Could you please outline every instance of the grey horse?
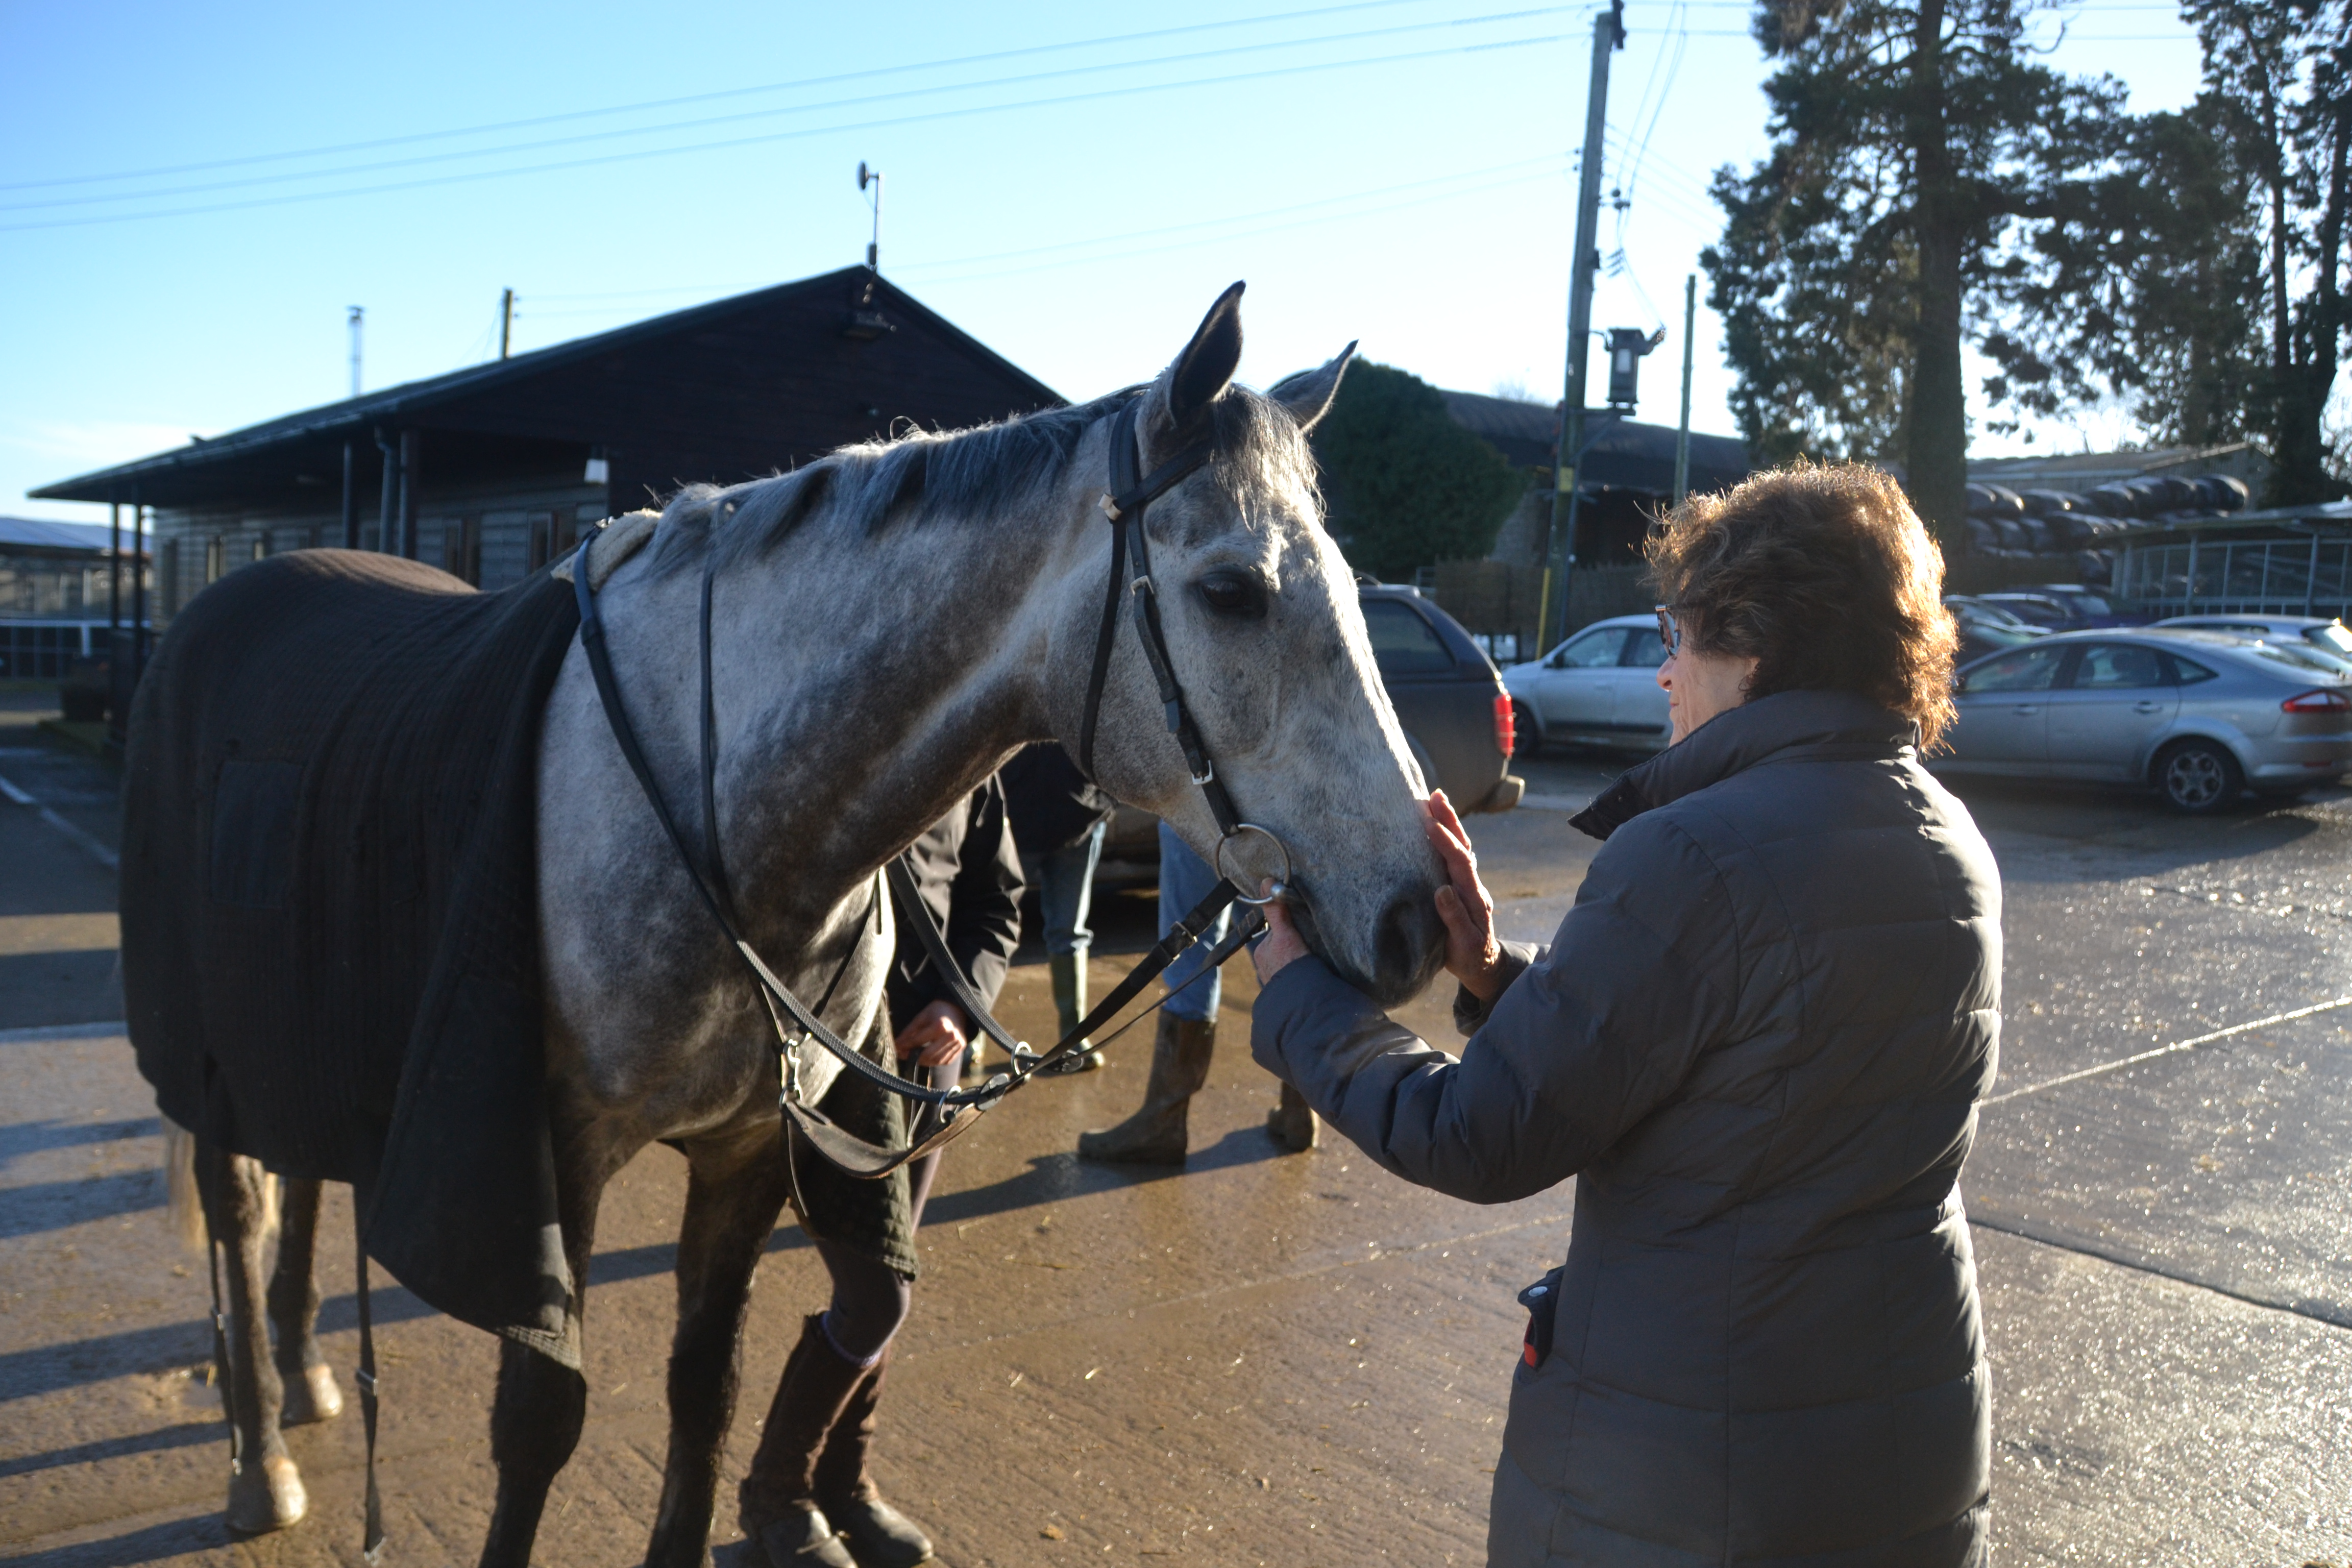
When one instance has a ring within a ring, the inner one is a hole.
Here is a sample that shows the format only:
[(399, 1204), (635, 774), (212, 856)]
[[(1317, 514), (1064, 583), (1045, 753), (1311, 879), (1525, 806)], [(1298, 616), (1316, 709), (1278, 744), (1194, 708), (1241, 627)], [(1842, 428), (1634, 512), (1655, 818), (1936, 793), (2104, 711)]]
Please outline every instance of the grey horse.
[[(1242, 347), (1236, 284), (1167, 371), (1142, 389), (966, 432), (922, 434), (843, 449), (792, 473), (732, 488), (686, 489), (598, 593), (618, 681), (667, 800), (698, 802), (698, 597), (711, 572), (718, 837), (748, 939), (803, 997), (840, 976), (827, 1017), (842, 1038), (864, 1040), (878, 1012), (892, 933), (868, 919), (878, 868), (1024, 743), (1052, 740), (1076, 750), (1112, 552), (1102, 511), (1114, 413), (1136, 396), (1145, 469), (1206, 438), (1214, 458), (1152, 507), (1149, 529), (1169, 648), (1211, 754), (1242, 813), (1286, 847), (1291, 904), (1316, 951), (1384, 1005), (1421, 991), (1443, 958), (1433, 899), (1442, 874), (1423, 832), (1424, 786), (1376, 674), (1349, 569), (1322, 525), (1306, 434), (1335, 395), (1349, 353), (1260, 395), (1232, 384)], [(752, 1270), (789, 1195), (779, 1145), (776, 1043), (760, 1000), (709, 919), (617, 747), (577, 644), (557, 675), (539, 739), (539, 893), (548, 1089), (562, 1237), (575, 1289), (565, 1309), (577, 1332), (601, 1194), (614, 1173), (656, 1139), (682, 1148), (691, 1171), (677, 1262), (680, 1316), (668, 1375), (670, 1440), (648, 1564), (704, 1563)], [(262, 1274), (268, 1178), (253, 1159), (199, 1146), (194, 1155), (215, 1234), (226, 1246), (237, 1332), (231, 1384), (247, 1462), (230, 1483), (229, 1521), (245, 1531), (290, 1525), (305, 1506), (279, 1423), (332, 1414), (337, 1394), (311, 1333), (319, 1294), (310, 1276), (319, 1183), (290, 1182), (276, 1279)], [(499, 1486), (482, 1563), (525, 1568), (549, 1489), (581, 1436), (587, 1392), (577, 1372), (511, 1340), (504, 1343), (490, 1430)], [(1175, 742), (1132, 626), (1122, 616), (1099, 710), (1094, 763), (1108, 793), (1162, 816), (1204, 856), (1219, 836)], [(823, 1093), (832, 1059), (813, 1053), (800, 1062), (806, 1098)], [(252, 1307), (266, 1300), (278, 1333), (275, 1354)], [(1276, 868), (1229, 850), (1253, 878)]]

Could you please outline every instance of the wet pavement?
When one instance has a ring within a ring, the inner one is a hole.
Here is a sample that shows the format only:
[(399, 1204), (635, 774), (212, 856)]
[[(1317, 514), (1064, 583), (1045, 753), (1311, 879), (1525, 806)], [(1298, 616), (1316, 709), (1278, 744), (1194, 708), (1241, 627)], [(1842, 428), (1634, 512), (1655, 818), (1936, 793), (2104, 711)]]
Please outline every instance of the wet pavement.
[[(2132, 797), (1970, 785), (1967, 796), (1998, 849), (2007, 882), (2008, 1014), (2001, 1075), (1966, 1174), (1996, 1369), (1996, 1544), (2004, 1563), (2262, 1564), (2352, 1560), (2352, 1215), (2347, 1213), (2352, 1005), (2166, 1048), (2352, 994), (2352, 796), (2186, 823)], [(1483, 1209), (1406, 1187), (1344, 1145), (1284, 1157), (1261, 1127), (1274, 1088), (1245, 1052), (1246, 966), (1234, 966), (1227, 1037), (1193, 1117), (1195, 1156), (1183, 1174), (1124, 1174), (1070, 1158), (1076, 1131), (1116, 1120), (1140, 1095), (1149, 1025), (1114, 1047), (1111, 1068), (1018, 1095), (949, 1156), (923, 1238), (925, 1270), (886, 1402), (877, 1473), (959, 1566), (1184, 1558), (1213, 1563), (1475, 1563), (1521, 1315), (1511, 1298), (1565, 1248), (1571, 1190)], [(358, 1559), (360, 1432), (352, 1417), (289, 1434), (312, 1494), (312, 1517), (283, 1535), (232, 1546), (218, 1523), (226, 1449), (209, 1388), (203, 1276), (164, 1237), (153, 1108), (119, 1037), (112, 987), (111, 876), (89, 847), (13, 800), (0, 803), (0, 1559), (52, 1565), (343, 1563)], [(539, 1560), (582, 1566), (638, 1562), (658, 1493), (680, 1158), (656, 1147), (621, 1173), (604, 1207), (587, 1327), (590, 1424), (550, 1503)], [(496, 1351), (377, 1274), (390, 1564), (471, 1561), (490, 1502), (485, 1422)], [(1525, 763), (1538, 807), (1472, 824), (1513, 934), (1547, 935), (1591, 856), (1560, 808), (1601, 788), (1625, 760), (1591, 753)], [(796, 1229), (773, 1239), (755, 1292), (731, 1479), (802, 1315), (823, 1301), (823, 1272)], [(0, 717), (0, 775), (91, 837), (110, 837), (110, 775)], [(341, 1370), (356, 1356), (348, 1205), (334, 1190), (324, 1230), (325, 1345)], [(1115, 895), (1099, 914), (1098, 986), (1149, 934), (1149, 899)], [(1034, 1037), (1051, 1032), (1045, 970), (1016, 967), (1004, 1010)], [(1444, 997), (1428, 996), (1408, 1015), (1435, 1035)], [(741, 1560), (722, 1511), (719, 1559)]]

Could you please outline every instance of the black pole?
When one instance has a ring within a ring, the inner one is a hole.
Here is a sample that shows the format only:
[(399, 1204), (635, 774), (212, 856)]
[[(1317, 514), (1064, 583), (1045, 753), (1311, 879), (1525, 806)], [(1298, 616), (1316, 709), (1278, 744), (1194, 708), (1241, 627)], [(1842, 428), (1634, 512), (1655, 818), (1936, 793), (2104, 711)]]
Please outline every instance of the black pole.
[(356, 483), (356, 458), (353, 440), (347, 437), (342, 446), (342, 479), (341, 501), (342, 549), (357, 550), (359, 542), (359, 519)]
[(133, 543), (133, 652), (131, 684), (134, 690), (142, 672), (147, 648), (146, 536), (145, 510), (134, 489), (132, 503), (134, 513)]
[(110, 500), (110, 634), (108, 648), (110, 661), (115, 657), (115, 645), (121, 627), (121, 551), (120, 502)]
[(378, 551), (388, 553), (394, 552), (395, 545), (398, 469), (398, 449), (379, 426), (374, 432), (374, 441), (382, 458)]
[(400, 438), (401, 488), (401, 555), (413, 561), (418, 557), (418, 520), (421, 483), (421, 432), (412, 428), (402, 431)]

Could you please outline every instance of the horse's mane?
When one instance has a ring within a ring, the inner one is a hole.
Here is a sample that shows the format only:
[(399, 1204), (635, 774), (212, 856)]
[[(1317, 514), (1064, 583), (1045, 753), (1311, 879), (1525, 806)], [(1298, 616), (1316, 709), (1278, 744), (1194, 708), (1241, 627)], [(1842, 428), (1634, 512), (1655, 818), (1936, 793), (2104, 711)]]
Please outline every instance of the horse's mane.
[[(1141, 390), (1130, 387), (1083, 404), (1057, 407), (955, 432), (910, 431), (892, 438), (847, 446), (792, 472), (732, 486), (688, 485), (665, 503), (647, 559), (655, 575), (702, 565), (708, 546), (720, 569), (772, 548), (822, 511), (828, 524), (870, 538), (888, 527), (938, 517), (1000, 514), (1034, 503), (1064, 484), (1086, 431)], [(1296, 422), (1278, 403), (1235, 385), (1211, 405), (1215, 456), (1209, 471), (1236, 493), (1281, 477), (1313, 482), (1313, 463)]]

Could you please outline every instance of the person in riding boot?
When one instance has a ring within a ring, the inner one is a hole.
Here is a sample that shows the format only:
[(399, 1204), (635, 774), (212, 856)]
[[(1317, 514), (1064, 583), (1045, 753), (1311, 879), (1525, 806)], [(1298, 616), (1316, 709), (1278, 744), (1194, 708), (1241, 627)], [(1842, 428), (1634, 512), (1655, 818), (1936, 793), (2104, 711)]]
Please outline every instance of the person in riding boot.
[[(1045, 948), (1057, 1017), (1057, 1037), (1070, 1034), (1085, 1017), (1088, 1005), (1087, 965), (1092, 934), (1087, 927), (1093, 881), (1114, 802), (1091, 783), (1057, 742), (1030, 745), (1013, 758), (1000, 773), (1024, 878), (1038, 889)], [(1059, 1072), (1090, 1071), (1103, 1065), (1103, 1055), (1088, 1041), (1055, 1066)]]
[[(880, 1497), (866, 1466), (892, 1343), (910, 1308), (916, 1261), (911, 1245), (941, 1156), (935, 1152), (880, 1181), (853, 1181), (816, 1160), (796, 1161), (794, 1188), (803, 1223), (832, 1279), (829, 1310), (808, 1317), (788, 1359), (740, 1493), (741, 1524), (774, 1568), (913, 1568), (931, 1556), (931, 1543), (921, 1529)], [(908, 923), (931, 918), (983, 1005), (992, 1010), (1018, 942), (1021, 876), (1002, 786), (993, 776), (910, 847), (907, 858), (923, 910), (895, 909), (899, 936), (886, 991), (895, 1056), (902, 1076), (952, 1089), (975, 1028)], [(895, 1142), (905, 1135), (898, 1102), (846, 1074), (820, 1105), (861, 1135)]]
[[(1077, 1148), (1081, 1158), (1111, 1163), (1182, 1164), (1188, 1151), (1188, 1111), (1191, 1099), (1205, 1085), (1213, 1052), (1221, 990), (1219, 971), (1205, 966), (1208, 953), (1225, 938), (1232, 911), (1228, 907), (1199, 939), (1163, 971), (1162, 983), (1171, 994), (1160, 1012), (1150, 1076), (1142, 1106), (1130, 1117), (1110, 1129), (1081, 1132)], [(1159, 829), (1160, 847), (1159, 912), (1160, 930), (1167, 931), (1210, 893), (1219, 876), (1162, 822)], [(1296, 1152), (1313, 1149), (1317, 1141), (1317, 1117), (1298, 1090), (1285, 1081), (1266, 1123), (1269, 1133), (1286, 1150)]]

